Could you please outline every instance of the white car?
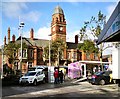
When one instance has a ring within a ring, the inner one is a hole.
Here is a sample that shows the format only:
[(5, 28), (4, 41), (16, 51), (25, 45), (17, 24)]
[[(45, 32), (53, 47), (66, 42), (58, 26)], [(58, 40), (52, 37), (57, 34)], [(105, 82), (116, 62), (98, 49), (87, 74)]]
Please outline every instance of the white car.
[(32, 84), (37, 85), (38, 82), (43, 81), (45, 84), (45, 75), (42, 70), (40, 71), (29, 71), (19, 79), (19, 83), (22, 84), (26, 84), (24, 83), (28, 84)]

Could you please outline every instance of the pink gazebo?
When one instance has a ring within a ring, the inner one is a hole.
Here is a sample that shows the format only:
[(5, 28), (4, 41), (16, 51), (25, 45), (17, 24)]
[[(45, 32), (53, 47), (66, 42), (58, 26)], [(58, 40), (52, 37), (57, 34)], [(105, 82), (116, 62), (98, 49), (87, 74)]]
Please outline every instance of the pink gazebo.
[(72, 63), (68, 65), (68, 77), (74, 79), (72, 78), (77, 78), (81, 77), (81, 66), (79, 62), (74, 62), (76, 63)]

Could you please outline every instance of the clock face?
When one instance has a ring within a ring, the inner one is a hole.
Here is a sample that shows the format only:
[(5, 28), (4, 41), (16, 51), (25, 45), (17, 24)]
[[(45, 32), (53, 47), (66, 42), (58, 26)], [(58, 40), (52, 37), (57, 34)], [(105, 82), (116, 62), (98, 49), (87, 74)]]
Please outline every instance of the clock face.
[(63, 29), (63, 27), (60, 27), (60, 31), (64, 30)]

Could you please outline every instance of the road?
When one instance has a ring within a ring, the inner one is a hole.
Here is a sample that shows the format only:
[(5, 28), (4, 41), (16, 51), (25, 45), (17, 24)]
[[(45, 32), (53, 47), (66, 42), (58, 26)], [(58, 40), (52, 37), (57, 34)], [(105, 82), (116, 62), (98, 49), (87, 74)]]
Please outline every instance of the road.
[(29, 99), (33, 98), (44, 97), (111, 97), (108, 99), (113, 99), (113, 97), (118, 97), (119, 93), (117, 84), (112, 84), (106, 85), (100, 86), (102, 85), (93, 85), (87, 82), (88, 81), (80, 82), (75, 82), (71, 81), (73, 82), (65, 82), (62, 84), (42, 84), (42, 83), (36, 86), (30, 86), (32, 85), (26, 86), (13, 86), (3, 87), (2, 90), (3, 99), (6, 98), (4, 99), (8, 98), (7, 99), (11, 98), (12, 99), (20, 97), (21, 98), (25, 98)]

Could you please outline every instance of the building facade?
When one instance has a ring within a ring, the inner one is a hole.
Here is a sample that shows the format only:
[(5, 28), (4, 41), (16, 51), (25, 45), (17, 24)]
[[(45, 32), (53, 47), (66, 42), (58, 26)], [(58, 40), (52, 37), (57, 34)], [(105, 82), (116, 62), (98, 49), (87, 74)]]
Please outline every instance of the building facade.
[[(69, 64), (66, 62), (73, 62), (81, 60), (99, 60), (99, 55), (97, 55), (94, 53), (92, 53), (89, 55), (78, 49), (78, 43), (79, 45), (78, 39), (78, 35), (76, 35), (74, 36), (75, 40), (75, 42), (66, 42), (66, 38), (67, 32), (66, 27), (67, 23), (65, 17), (63, 9), (59, 6), (56, 6), (52, 15), (51, 30), (51, 41), (54, 41), (58, 39), (58, 38), (62, 39), (62, 40), (67, 47), (64, 49), (63, 54), (63, 59), (62, 57), (63, 62), (59, 64), (61, 65), (65, 65)], [(29, 69), (27, 68), (37, 65), (48, 65), (48, 63), (49, 61), (43, 57), (44, 49), (45, 47), (49, 45), (49, 40), (34, 38), (34, 32), (33, 28), (31, 28), (30, 33), (30, 37), (26, 38), (27, 37), (22, 37), (22, 42), (26, 44), (27, 46), (27, 48), (22, 50), (22, 71), (25, 72)], [(15, 55), (14, 53), (14, 57), (16, 57), (14, 63), (10, 64), (8, 64), (8, 66), (16, 70), (20, 69), (20, 49)], [(12, 41), (11, 42), (10, 40), (10, 28), (8, 28), (8, 45), (10, 42), (18, 44), (20, 44), (21, 40), (21, 37), (20, 37), (16, 39), (14, 34), (12, 37)], [(6, 36), (4, 39), (4, 45), (7, 45), (6, 42)]]

